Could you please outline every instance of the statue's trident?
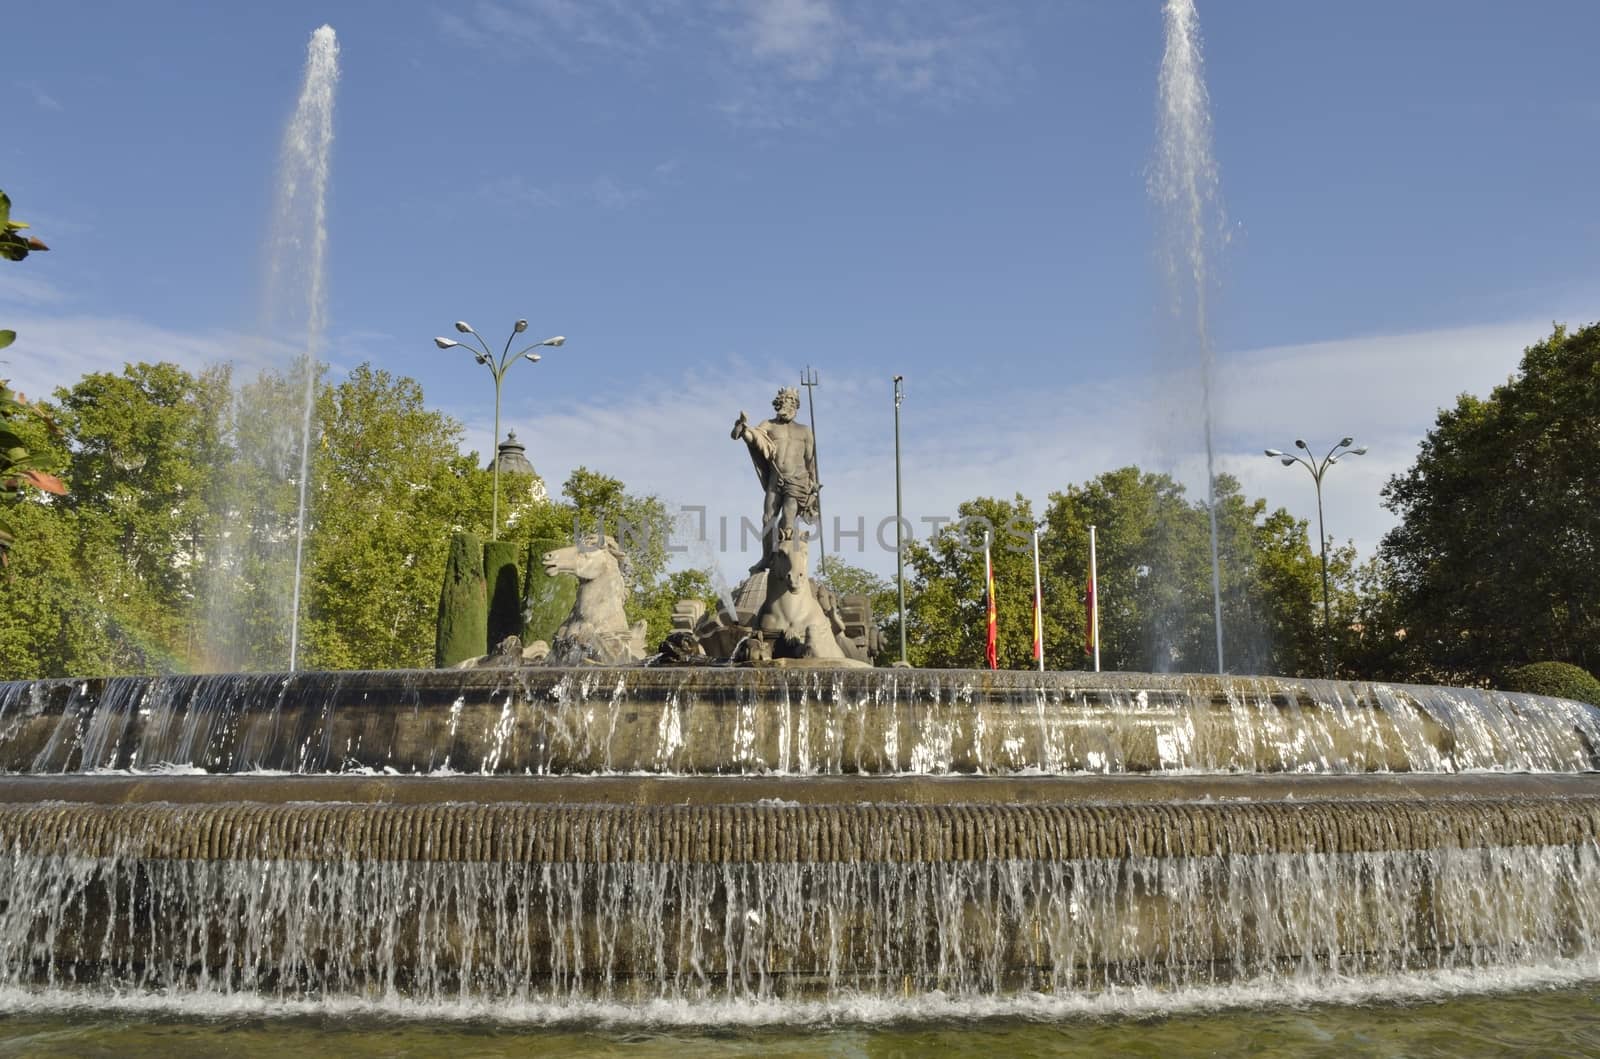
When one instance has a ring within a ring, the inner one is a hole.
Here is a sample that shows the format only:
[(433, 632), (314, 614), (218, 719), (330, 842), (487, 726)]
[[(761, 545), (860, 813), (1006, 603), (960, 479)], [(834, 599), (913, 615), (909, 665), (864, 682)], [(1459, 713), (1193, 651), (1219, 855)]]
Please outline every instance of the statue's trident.
[(817, 479), (817, 520), (819, 548), (819, 574), (826, 575), (825, 558), (825, 525), (822, 519), (822, 511), (820, 499), (820, 463), (816, 456), (816, 430), (814, 404), (814, 388), (820, 384), (817, 373), (808, 365), (801, 375), (801, 385), (806, 388), (811, 430), (813, 437), (813, 461)]

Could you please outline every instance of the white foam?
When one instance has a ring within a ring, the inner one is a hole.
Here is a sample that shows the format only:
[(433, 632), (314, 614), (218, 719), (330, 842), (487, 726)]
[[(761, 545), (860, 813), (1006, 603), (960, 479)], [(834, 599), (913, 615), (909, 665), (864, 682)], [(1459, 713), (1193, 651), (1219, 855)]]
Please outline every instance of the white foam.
[(1432, 1001), (1454, 997), (1574, 987), (1600, 979), (1600, 961), (1585, 959), (1535, 965), (1362, 977), (1283, 978), (1169, 991), (1146, 987), (1130, 987), (1089, 994), (1024, 993), (982, 997), (953, 997), (936, 991), (912, 997), (847, 994), (823, 1000), (653, 1000), (636, 1003), (578, 1000), (557, 1003), (461, 1001), (421, 1003), (398, 997), (378, 999), (333, 998), (307, 999), (216, 993), (102, 993), (79, 989), (0, 987), (0, 1009), (11, 1015), (87, 1011), (202, 1018), (319, 1016), (453, 1022), (482, 1021), (535, 1026), (575, 1025), (681, 1027), (819, 1026), (1004, 1020), (1039, 1021), (1152, 1017), (1228, 1010)]

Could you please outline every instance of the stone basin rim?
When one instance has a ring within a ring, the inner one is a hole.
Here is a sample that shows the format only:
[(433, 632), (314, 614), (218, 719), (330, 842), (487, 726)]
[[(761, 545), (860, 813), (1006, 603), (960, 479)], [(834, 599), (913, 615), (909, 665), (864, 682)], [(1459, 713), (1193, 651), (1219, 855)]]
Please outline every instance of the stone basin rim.
[(1012, 690), (1029, 690), (1045, 687), (1088, 691), (1193, 690), (1198, 686), (1279, 684), (1285, 688), (1299, 687), (1441, 691), (1505, 694), (1541, 698), (1546, 697), (1480, 688), (1358, 679), (1340, 679), (1262, 674), (1154, 673), (1132, 671), (943, 669), (886, 667), (866, 668), (833, 667), (657, 666), (623, 666), (471, 668), (467, 669), (314, 670), (146, 675), (100, 675), (0, 681), (0, 687), (30, 685), (43, 689), (114, 681), (183, 682), (235, 678), (300, 685), (319, 684), (342, 691), (401, 685), (430, 688), (459, 687), (465, 689), (496, 688), (514, 684), (556, 684), (571, 677), (598, 684), (614, 679), (638, 688), (697, 684), (708, 689), (735, 688), (752, 683), (817, 683), (823, 680), (848, 682), (914, 680)]
[(89, 774), (0, 776), (0, 804), (346, 804), (441, 806), (512, 804), (636, 807), (760, 805), (846, 806), (850, 805), (949, 806), (1010, 804), (1080, 806), (1234, 804), (1277, 802), (1306, 805), (1469, 800), (1526, 797), (1600, 797), (1600, 773), (1524, 773), (1312, 775), (1240, 774), (1233, 775), (989, 776), (641, 776), (637, 775), (487, 776), (357, 776), (345, 774), (251, 775), (123, 775)]

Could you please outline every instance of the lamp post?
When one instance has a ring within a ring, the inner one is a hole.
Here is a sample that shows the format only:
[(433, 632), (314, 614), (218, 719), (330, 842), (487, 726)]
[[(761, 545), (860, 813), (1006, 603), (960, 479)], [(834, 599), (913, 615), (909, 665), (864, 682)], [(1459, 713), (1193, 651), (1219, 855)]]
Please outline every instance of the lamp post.
[(904, 530), (900, 442), (900, 408), (903, 398), (903, 376), (898, 374), (893, 377), (894, 391), (894, 421), (896, 500), (896, 544), (899, 629), (899, 652), (901, 665), (907, 665), (905, 588), (904, 590), (903, 536)]
[[(465, 321), (457, 321), (454, 326), (459, 333), (472, 336), (479, 349), (455, 340), (439, 337), (433, 339), (440, 350), (461, 346), (472, 352), (477, 363), (486, 366), (493, 376), (495, 389), (494, 431), (492, 444), (499, 446), (499, 436), (502, 383), (511, 366), (525, 357), (531, 363), (539, 362), (541, 355), (533, 351), (541, 347), (558, 347), (564, 345), (565, 336), (555, 336), (532, 343), (512, 354), (511, 347), (517, 336), (525, 332), (528, 326), (528, 320), (518, 319), (501, 353), (497, 359), (481, 336)], [(499, 460), (497, 450), (493, 463), (493, 492), (490, 540), (498, 540), (498, 498)]]
[(1328, 565), (1321, 488), (1323, 478), (1329, 468), (1346, 455), (1364, 455), (1368, 450), (1366, 446), (1352, 448), (1355, 439), (1346, 436), (1319, 460), (1312, 453), (1306, 442), (1300, 438), (1295, 441), (1295, 447), (1303, 451), (1305, 455), (1293, 455), (1274, 449), (1265, 449), (1265, 456), (1278, 459), (1285, 467), (1298, 463), (1306, 468), (1313, 478), (1317, 500), (1321, 563), (1322, 590), (1324, 607), (1324, 652), (1325, 676), (1330, 679), (1333, 675), (1332, 656), (1331, 613), (1328, 578)]

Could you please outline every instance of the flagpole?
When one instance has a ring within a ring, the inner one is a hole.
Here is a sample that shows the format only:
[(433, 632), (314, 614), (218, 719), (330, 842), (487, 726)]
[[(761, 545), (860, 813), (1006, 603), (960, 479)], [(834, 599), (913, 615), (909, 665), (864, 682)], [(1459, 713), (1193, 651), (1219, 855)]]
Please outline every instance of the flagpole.
[(1101, 672), (1100, 633), (1100, 603), (1097, 572), (1096, 527), (1092, 524), (1089, 528), (1090, 544), (1090, 580), (1093, 590), (1093, 606), (1090, 616), (1094, 653), (1094, 672)]
[(991, 670), (997, 669), (997, 642), (996, 603), (994, 595), (994, 581), (991, 552), (991, 532), (986, 529), (984, 544), (986, 630), (985, 645), (985, 661)]
[(1041, 579), (1040, 574), (1039, 541), (1038, 530), (1036, 526), (1033, 531), (1034, 615), (1034, 651), (1039, 671), (1043, 673), (1045, 666), (1043, 644)]

